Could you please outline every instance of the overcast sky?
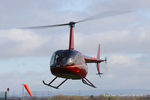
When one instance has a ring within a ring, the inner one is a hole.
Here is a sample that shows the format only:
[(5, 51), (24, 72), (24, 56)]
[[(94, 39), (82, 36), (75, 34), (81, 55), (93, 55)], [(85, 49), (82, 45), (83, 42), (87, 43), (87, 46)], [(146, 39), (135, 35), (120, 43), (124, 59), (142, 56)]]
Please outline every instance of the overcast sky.
[[(76, 25), (75, 30), (75, 49), (81, 51), (84, 55), (91, 56), (96, 56), (97, 51), (97, 47), (100, 42), (101, 46), (101, 57), (103, 58), (108, 57), (108, 64), (101, 64), (101, 68), (104, 75), (100, 78), (95, 74), (97, 73), (95, 64), (88, 64), (88, 70), (89, 72), (87, 78), (100, 89), (150, 89), (150, 77), (149, 79), (150, 73), (150, 28), (150, 1), (148, 0), (60, 0), (1, 0), (0, 3), (0, 91), (4, 91), (8, 87), (10, 87), (10, 91), (21, 91), (21, 84), (25, 83), (28, 84), (32, 91), (47, 90), (54, 90), (47, 87), (42, 84), (42, 79), (48, 82), (55, 77), (50, 73), (49, 68), (49, 64), (51, 56), (53, 52), (59, 49), (67, 49), (69, 44), (69, 27), (60, 27), (48, 29), (38, 30), (26, 30), (16, 29), (19, 27), (24, 27), (28, 26), (54, 24), (65, 23), (71, 21), (76, 21), (93, 16), (99, 14), (103, 14), (97, 19), (82, 23)], [(79, 88), (82, 90), (87, 89), (91, 89), (93, 88), (84, 85), (81, 81), (77, 81), (69, 80), (60, 89), (75, 89)], [(113, 16), (109, 16), (113, 11), (117, 11), (121, 12), (130, 11), (130, 13), (126, 13), (119, 15)], [(55, 83), (58, 84), (61, 80)]]

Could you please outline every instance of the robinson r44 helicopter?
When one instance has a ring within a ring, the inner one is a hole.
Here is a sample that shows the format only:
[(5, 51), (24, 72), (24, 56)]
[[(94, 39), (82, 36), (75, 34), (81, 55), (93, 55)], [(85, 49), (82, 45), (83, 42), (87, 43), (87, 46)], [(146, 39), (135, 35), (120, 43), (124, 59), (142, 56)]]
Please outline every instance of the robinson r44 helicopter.
[[(27, 27), (24, 29), (40, 29), (53, 27), (64, 26), (70, 26), (70, 35), (69, 44), (69, 48), (65, 50), (58, 50), (55, 52), (53, 54), (51, 58), (50, 65), (50, 69), (51, 73), (56, 77), (53, 80), (48, 83), (47, 83), (44, 81), (43, 80), (44, 85), (49, 86), (53, 88), (57, 89), (65, 82), (69, 79), (76, 80), (82, 80), (83, 83), (90, 86), (94, 88), (96, 88), (96, 86), (86, 78), (86, 76), (88, 72), (88, 68), (87, 63), (96, 63), (97, 71), (99, 76), (104, 73), (101, 73), (100, 70), (100, 64), (101, 62), (105, 62), (107, 61), (106, 58), (104, 60), (100, 58), (100, 44), (98, 45), (97, 58), (84, 56), (82, 53), (76, 50), (75, 51), (74, 44), (74, 32), (73, 30), (75, 26), (75, 24), (82, 22), (89, 21), (87, 20), (92, 20), (100, 16), (101, 17), (100, 15), (96, 16), (82, 20), (75, 22), (71, 22), (63, 24), (50, 25), (40, 26)], [(128, 13), (126, 12), (120, 12), (107, 14), (111, 12), (107, 12), (105, 13), (101, 13), (102, 17), (105, 17), (117, 15), (124, 13)], [(58, 77), (60, 78), (64, 78), (64, 82), (63, 80), (59, 85), (55, 86), (51, 85)]]
[[(78, 22), (71, 22), (69, 23), (64, 25), (69, 25), (70, 27), (70, 35), (69, 48), (65, 50), (58, 50), (52, 55), (50, 63), (50, 69), (53, 75), (57, 76), (49, 83), (48, 84), (43, 81), (44, 84), (51, 87), (58, 89), (63, 83), (69, 79), (76, 80), (78, 79), (79, 80), (81, 79), (83, 83), (92, 87), (96, 88), (86, 77), (88, 70), (87, 63), (96, 63), (97, 65), (98, 76), (99, 75), (103, 74), (100, 71), (100, 63), (106, 61), (106, 58), (105, 60), (101, 60), (100, 57), (100, 43), (98, 47), (97, 58), (89, 57), (85, 56), (80, 52), (74, 49), (74, 36), (73, 29), (75, 25)], [(59, 77), (64, 78), (66, 79), (57, 86), (52, 86), (51, 84)], [(63, 26), (63, 24), (61, 25)]]

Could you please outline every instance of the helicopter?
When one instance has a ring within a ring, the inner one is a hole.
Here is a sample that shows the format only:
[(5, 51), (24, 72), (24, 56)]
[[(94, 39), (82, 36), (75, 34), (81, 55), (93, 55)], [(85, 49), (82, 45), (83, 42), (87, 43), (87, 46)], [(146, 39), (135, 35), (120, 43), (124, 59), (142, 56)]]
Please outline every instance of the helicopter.
[[(88, 72), (87, 62), (88, 63), (96, 63), (97, 65), (98, 76), (99, 75), (103, 74), (100, 71), (100, 67), (99, 63), (106, 61), (106, 58), (105, 60), (101, 60), (100, 57), (100, 45), (99, 43), (98, 49), (97, 58), (89, 57), (85, 56), (80, 52), (76, 50), (75, 51), (74, 44), (74, 36), (73, 29), (76, 23), (77, 22), (68, 22), (70, 23), (64, 25), (70, 25), (70, 33), (69, 48), (65, 50), (58, 50), (55, 52), (53, 54), (51, 58), (50, 65), (50, 69), (52, 74), (56, 76), (52, 81), (47, 84), (44, 80), (43, 82), (44, 84), (51, 87), (58, 89), (61, 85), (69, 79), (75, 80), (79, 80), (81, 79), (83, 83), (90, 86), (94, 88), (96, 88), (97, 87), (87, 79), (86, 76)], [(65, 78), (65, 80), (61, 82), (58, 86), (53, 86), (51, 85), (58, 77), (63, 78)]]
[[(48, 83), (46, 83), (43, 79), (43, 84), (50, 87), (57, 89), (69, 79), (76, 80), (80, 80), (85, 84), (94, 88), (96, 88), (96, 86), (90, 81), (86, 78), (88, 72), (88, 68), (87, 64), (90, 63), (96, 63), (97, 71), (97, 75), (101, 76), (103, 74), (100, 70), (100, 63), (108, 61), (107, 60), (106, 58), (101, 60), (100, 55), (100, 44), (98, 45), (97, 58), (93, 57), (89, 57), (84, 55), (80, 52), (76, 50), (75, 51), (74, 44), (74, 30), (75, 24), (76, 24), (90, 20), (92, 20), (101, 17), (102, 14), (102, 18), (105, 17), (111, 16), (118, 15), (126, 13), (130, 12), (129, 11), (113, 13), (115, 12), (109, 11), (110, 12), (105, 12), (97, 16), (93, 16), (89, 18), (83, 20), (77, 21), (72, 21), (68, 23), (62, 24), (51, 25), (39, 26), (25, 27), (25, 29), (41, 29), (55, 27), (65, 26), (69, 26), (70, 28), (69, 44), (69, 48), (64, 50), (58, 50), (54, 52), (51, 58), (50, 63), (50, 72), (56, 77), (53, 79)], [(64, 79), (61, 83), (56, 86), (53, 86), (52, 83), (58, 78), (62, 78)]]

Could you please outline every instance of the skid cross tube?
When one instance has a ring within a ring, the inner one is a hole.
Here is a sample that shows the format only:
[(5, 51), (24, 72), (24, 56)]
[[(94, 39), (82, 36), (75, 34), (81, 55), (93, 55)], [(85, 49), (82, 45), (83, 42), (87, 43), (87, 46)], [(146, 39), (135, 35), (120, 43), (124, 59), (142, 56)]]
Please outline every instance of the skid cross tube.
[(50, 84), (53, 83), (57, 78), (56, 76), (51, 82), (47, 84), (47, 82), (46, 84), (44, 80), (43, 79), (43, 84), (54, 88), (57, 89), (65, 82), (68, 80), (66, 79), (63, 81), (57, 86), (54, 86)]
[(82, 82), (87, 85), (92, 86), (90, 87), (96, 88), (96, 86), (95, 86), (86, 78), (82, 78)]

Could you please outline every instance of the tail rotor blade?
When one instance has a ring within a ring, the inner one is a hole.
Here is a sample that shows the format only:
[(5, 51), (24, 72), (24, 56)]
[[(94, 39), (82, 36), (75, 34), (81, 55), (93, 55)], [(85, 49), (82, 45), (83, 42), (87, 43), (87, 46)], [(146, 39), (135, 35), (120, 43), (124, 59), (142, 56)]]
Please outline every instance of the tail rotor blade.
[(107, 58), (106, 56), (104, 61), (105, 61), (106, 64), (107, 62)]

